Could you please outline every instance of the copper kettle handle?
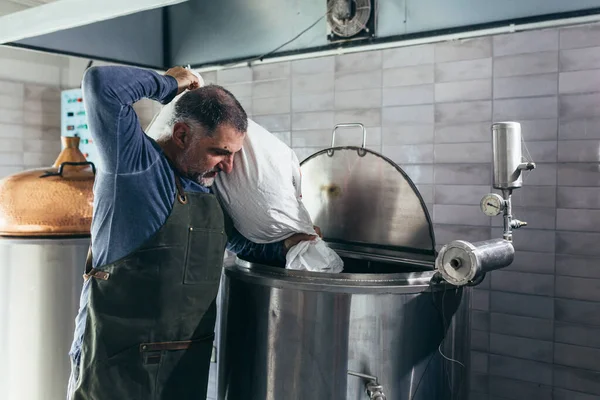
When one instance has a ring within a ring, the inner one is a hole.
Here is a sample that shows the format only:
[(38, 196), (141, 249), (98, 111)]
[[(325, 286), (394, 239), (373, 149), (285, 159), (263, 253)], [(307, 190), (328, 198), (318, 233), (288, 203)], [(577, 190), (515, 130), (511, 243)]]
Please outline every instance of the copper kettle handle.
[(65, 162), (61, 163), (59, 167), (57, 172), (46, 171), (45, 174), (40, 176), (40, 178), (43, 178), (51, 176), (60, 176), (62, 177), (63, 168), (65, 165), (78, 166), (87, 165), (91, 165), (94, 176), (96, 173), (96, 168), (93, 162), (87, 161), (83, 162)]

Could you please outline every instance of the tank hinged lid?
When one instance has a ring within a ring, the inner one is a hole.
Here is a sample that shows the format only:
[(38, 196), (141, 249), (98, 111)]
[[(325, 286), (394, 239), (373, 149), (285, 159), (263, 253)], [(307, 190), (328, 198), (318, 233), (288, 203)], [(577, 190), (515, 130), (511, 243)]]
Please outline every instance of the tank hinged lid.
[[(395, 163), (381, 154), (366, 148), (366, 131), (363, 124), (337, 124), (333, 131), (331, 147), (320, 151), (308, 157), (301, 163), (302, 179), (302, 200), (310, 214), (314, 224), (320, 227), (326, 240), (332, 248), (351, 253), (384, 254), (388, 257), (413, 257), (417, 259), (430, 260), (435, 258), (435, 239), (431, 219), (422, 197), (409, 176)], [(357, 127), (363, 130), (362, 147), (350, 146), (335, 147), (335, 134), (340, 127)]]

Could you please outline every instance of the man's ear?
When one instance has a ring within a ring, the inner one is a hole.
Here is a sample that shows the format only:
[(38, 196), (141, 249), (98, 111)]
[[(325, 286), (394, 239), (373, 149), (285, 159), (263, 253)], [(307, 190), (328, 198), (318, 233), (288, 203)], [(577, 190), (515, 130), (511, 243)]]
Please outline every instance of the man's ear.
[(173, 127), (172, 139), (176, 146), (181, 148), (185, 148), (188, 142), (190, 137), (189, 132), (190, 134), (190, 129), (188, 125), (182, 122), (177, 122)]

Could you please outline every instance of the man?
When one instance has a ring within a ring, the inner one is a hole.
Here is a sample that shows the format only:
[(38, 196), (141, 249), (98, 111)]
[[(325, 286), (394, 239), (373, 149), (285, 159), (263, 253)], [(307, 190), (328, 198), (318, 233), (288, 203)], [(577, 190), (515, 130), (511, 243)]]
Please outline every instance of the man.
[[(87, 71), (83, 80), (83, 92), (90, 128), (103, 165), (95, 180), (91, 256), (86, 271), (74, 341), (71, 349), (72, 373), (69, 383), (69, 400), (102, 400), (205, 399), (216, 312), (215, 302), (226, 244), (231, 251), (267, 262), (283, 262), (287, 249), (303, 240), (311, 240), (313, 236), (297, 234), (282, 243), (258, 245), (249, 242), (235, 231), (209, 189), (217, 173), (232, 171), (234, 154), (241, 149), (247, 125), (247, 115), (233, 95), (219, 86), (199, 87), (198, 78), (182, 67), (170, 68), (163, 76), (152, 71), (128, 67), (94, 67)], [(177, 102), (172, 134), (158, 143), (147, 137), (142, 130), (132, 104), (146, 96), (165, 104), (187, 89), (191, 90)]]

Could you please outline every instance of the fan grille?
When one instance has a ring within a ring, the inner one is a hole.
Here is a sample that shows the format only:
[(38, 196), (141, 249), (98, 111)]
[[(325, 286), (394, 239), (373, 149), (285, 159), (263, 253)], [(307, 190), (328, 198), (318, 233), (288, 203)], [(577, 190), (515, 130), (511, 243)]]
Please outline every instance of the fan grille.
[[(352, 37), (365, 29), (369, 20), (371, 12), (371, 0), (353, 0), (355, 12), (351, 19), (345, 20), (338, 19), (331, 11), (327, 14), (327, 19), (332, 32), (336, 35), (342, 37)], [(332, 10), (333, 3), (337, 0), (328, 0), (328, 9)]]

